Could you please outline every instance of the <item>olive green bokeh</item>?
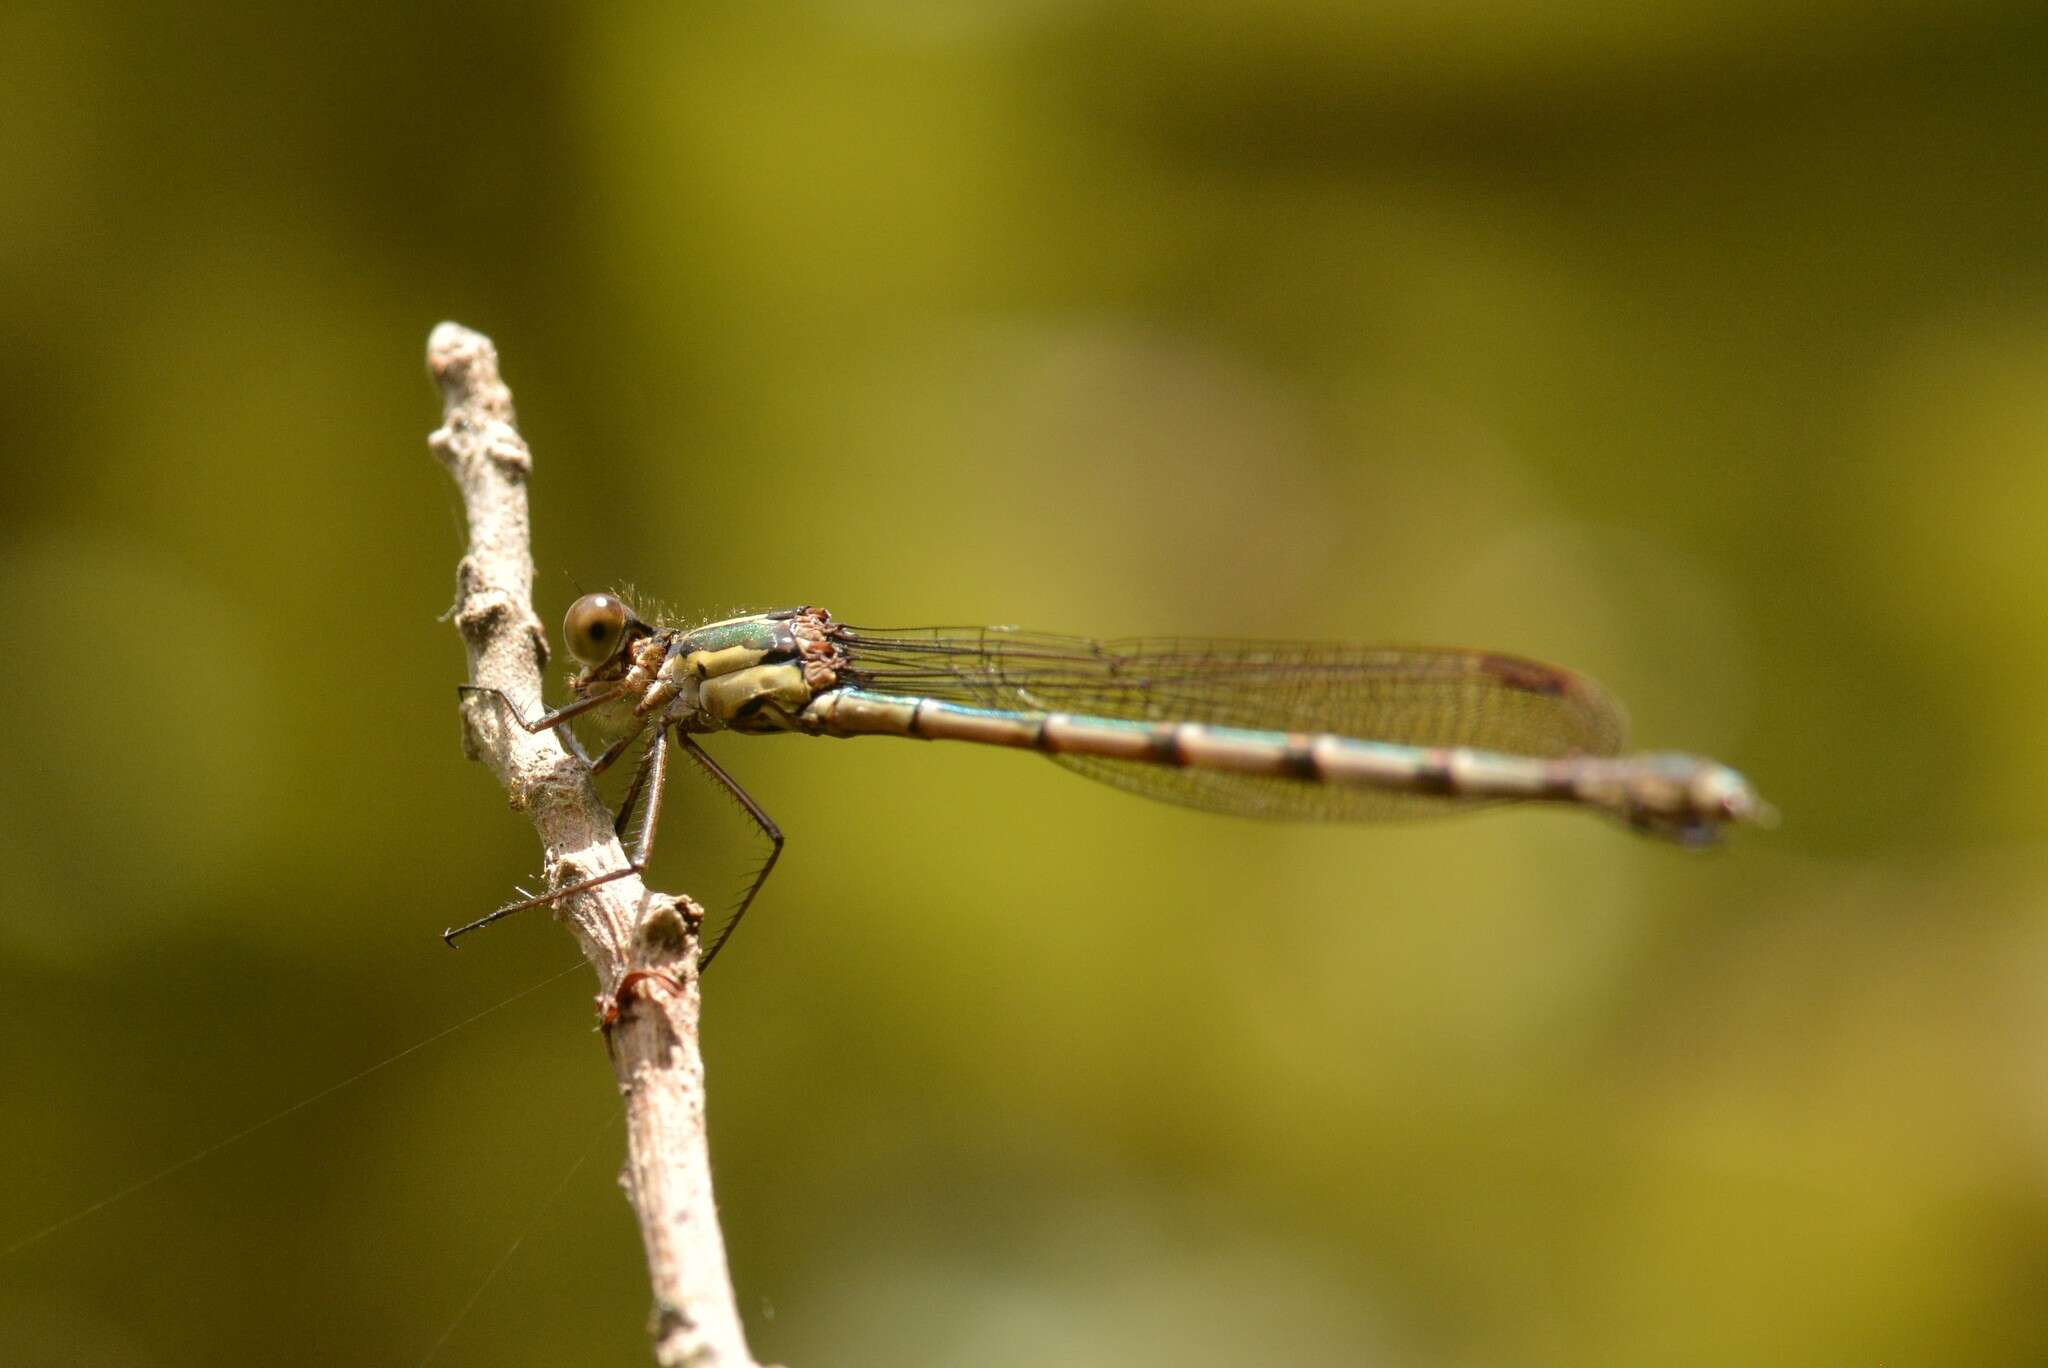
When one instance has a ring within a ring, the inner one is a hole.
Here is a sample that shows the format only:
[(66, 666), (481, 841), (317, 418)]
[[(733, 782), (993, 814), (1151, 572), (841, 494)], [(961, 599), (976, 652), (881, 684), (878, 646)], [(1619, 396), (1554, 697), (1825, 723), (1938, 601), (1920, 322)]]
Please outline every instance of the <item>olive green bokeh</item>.
[[(999, 621), (1100, 635), (1178, 631), (1481, 644), (1583, 668), (1630, 703), (1640, 744), (1703, 751), (1743, 768), (1787, 818), (1695, 858), (1574, 815), (1536, 811), (1394, 828), (1277, 828), (1144, 805), (1022, 756), (896, 743), (727, 738), (716, 750), (792, 835), (783, 868), (707, 985), (715, 1167), (742, 1306), (763, 1359), (812, 1364), (2029, 1362), (2048, 1357), (2048, 1108), (2044, 1108), (2048, 614), (2048, 25), (2035, 5), (1548, 4), (843, 4), (286, 10), (10, 5), (0, 15), (0, 620), (10, 655), (0, 962), (0, 1246), (60, 1219), (571, 965), (571, 939), (535, 915), (446, 952), (436, 937), (534, 877), (532, 832), (459, 747), (451, 592), (461, 511), (422, 440), (437, 418), (423, 340), (447, 316), (496, 338), (532, 445), (540, 606), (551, 625), (581, 590), (619, 587), (691, 618), (808, 601), (874, 624)], [(12, 1364), (417, 1363), (517, 1236), (525, 1239), (434, 1358), (444, 1364), (640, 1362), (646, 1302), (587, 977), (577, 972), (0, 1261), (0, 1359)], [(679, 775), (656, 881), (713, 900), (737, 890), (750, 858), (743, 818)]]

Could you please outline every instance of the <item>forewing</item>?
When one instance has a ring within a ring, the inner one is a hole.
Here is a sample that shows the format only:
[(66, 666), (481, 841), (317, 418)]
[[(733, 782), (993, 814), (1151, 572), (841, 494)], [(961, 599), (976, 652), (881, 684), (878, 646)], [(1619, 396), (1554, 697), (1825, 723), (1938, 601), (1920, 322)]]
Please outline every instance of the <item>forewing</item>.
[[(1533, 757), (1616, 754), (1627, 731), (1623, 712), (1596, 684), (1572, 671), (1504, 654), (1463, 650), (1175, 639), (1092, 640), (1002, 629), (846, 630), (854, 677), (867, 689), (985, 707), (1338, 736), (1423, 747), (1467, 747)], [(1085, 756), (1054, 756), (1055, 761), (1089, 777), (1157, 799), (1209, 810), (1292, 819), (1369, 820), (1424, 815), (1477, 804), (1454, 797), (1323, 786), (1279, 777), (1171, 767)]]

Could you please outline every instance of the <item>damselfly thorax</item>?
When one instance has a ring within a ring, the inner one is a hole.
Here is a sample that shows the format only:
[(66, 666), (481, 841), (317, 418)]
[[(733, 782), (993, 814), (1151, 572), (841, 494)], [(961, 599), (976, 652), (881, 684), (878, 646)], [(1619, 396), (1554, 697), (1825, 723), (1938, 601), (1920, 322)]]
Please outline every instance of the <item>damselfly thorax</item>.
[(1595, 683), (1571, 671), (1514, 656), (1482, 651), (1169, 638), (1102, 641), (1000, 628), (860, 629), (810, 607), (739, 617), (686, 630), (644, 623), (617, 596), (594, 593), (572, 604), (564, 624), (570, 653), (586, 668), (572, 681), (577, 701), (523, 725), (533, 732), (587, 716), (615, 739), (592, 764), (601, 772), (642, 737), (646, 748), (619, 814), (621, 832), (644, 794), (649, 807), (630, 866), (507, 906), (446, 936), (450, 939), (511, 913), (642, 870), (652, 844), (670, 739), (733, 794), (770, 837), (772, 852), (728, 923), (707, 944), (705, 964), (721, 949), (779, 858), (783, 836), (755, 801), (694, 743), (694, 736), (717, 731), (956, 740), (1039, 751), (1072, 770), (1141, 795), (1216, 812), (1281, 819), (1365, 821), (1421, 816), (1508, 802), (1558, 803), (1601, 811), (1646, 834), (1693, 846), (1713, 844), (1726, 823), (1769, 821), (1773, 815), (1740, 774), (1714, 761), (1681, 753), (1618, 754), (1627, 727), (1620, 707)]

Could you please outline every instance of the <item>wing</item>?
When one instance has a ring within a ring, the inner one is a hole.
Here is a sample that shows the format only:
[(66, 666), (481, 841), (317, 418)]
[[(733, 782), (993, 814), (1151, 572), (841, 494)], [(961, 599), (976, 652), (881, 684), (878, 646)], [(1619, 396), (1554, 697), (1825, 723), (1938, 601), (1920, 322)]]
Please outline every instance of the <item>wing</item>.
[[(985, 707), (1286, 732), (1322, 733), (1418, 747), (1466, 747), (1533, 757), (1616, 754), (1627, 731), (1623, 711), (1597, 684), (1570, 671), (1513, 656), (1480, 651), (1189, 639), (1094, 640), (997, 628), (840, 629), (852, 676), (865, 689)], [(1086, 776), (1153, 798), (1214, 811), (1297, 819), (1368, 820), (1426, 815), (1481, 805), (1473, 799), (1325, 786), (1272, 776), (1176, 768), (1096, 757), (1054, 756), (1055, 761)]]

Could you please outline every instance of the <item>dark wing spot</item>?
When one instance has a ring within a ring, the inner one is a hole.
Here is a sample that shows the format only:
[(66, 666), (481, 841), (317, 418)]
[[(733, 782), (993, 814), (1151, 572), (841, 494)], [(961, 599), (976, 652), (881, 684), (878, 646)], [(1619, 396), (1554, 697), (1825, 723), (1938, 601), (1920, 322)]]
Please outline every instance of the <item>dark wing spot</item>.
[(1561, 696), (1569, 690), (1572, 678), (1563, 671), (1518, 657), (1499, 655), (1485, 655), (1480, 660), (1480, 671), (1513, 689), (1546, 696)]

